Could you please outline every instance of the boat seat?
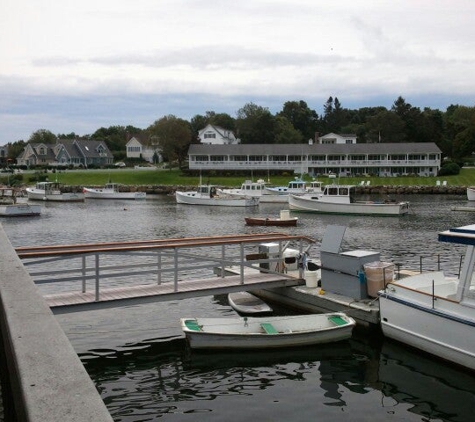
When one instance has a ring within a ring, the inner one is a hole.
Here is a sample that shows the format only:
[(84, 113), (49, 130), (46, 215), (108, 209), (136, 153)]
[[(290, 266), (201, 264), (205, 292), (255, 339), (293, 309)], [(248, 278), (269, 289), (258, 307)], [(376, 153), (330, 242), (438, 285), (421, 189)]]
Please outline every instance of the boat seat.
[(191, 330), (194, 331), (201, 331), (201, 327), (200, 326), (197, 322), (196, 320), (186, 320), (185, 323), (186, 327)]
[(271, 323), (267, 323), (265, 322), (260, 324), (263, 329), (266, 333), (266, 334), (270, 334), (273, 335), (278, 334), (278, 332), (275, 328)]
[(332, 315), (334, 316), (329, 316), (328, 319), (333, 323), (338, 326), (342, 326), (347, 324), (347, 321), (345, 320), (341, 317), (337, 315)]

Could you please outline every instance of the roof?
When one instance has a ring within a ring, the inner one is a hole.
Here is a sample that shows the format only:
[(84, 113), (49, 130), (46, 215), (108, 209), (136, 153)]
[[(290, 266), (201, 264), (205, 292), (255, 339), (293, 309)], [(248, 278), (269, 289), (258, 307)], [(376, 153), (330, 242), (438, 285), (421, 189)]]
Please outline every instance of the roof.
[(311, 145), (305, 144), (238, 144), (222, 145), (192, 144), (189, 149), (188, 154), (193, 155), (201, 154), (218, 155), (283, 155), (316, 154), (404, 154), (430, 153), (439, 154), (443, 151), (434, 143), (430, 142), (428, 143), (379, 143), (345, 144), (315, 144)]

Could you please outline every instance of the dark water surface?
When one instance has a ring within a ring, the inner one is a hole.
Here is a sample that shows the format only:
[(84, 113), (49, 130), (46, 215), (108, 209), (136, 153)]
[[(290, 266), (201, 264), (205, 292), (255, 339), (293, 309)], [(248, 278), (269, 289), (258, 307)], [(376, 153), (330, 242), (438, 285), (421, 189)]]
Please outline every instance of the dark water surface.
[[(185, 300), (58, 316), (60, 322), (95, 383), (112, 415), (116, 421), (279, 421), (475, 421), (475, 375), (464, 370), (359, 329), (350, 341), (331, 345), (270, 352), (204, 353), (189, 352), (179, 326), (179, 318), (189, 316), (230, 316), (235, 314), (224, 297), (206, 297)], [(301, 233), (320, 240), (328, 224), (347, 225), (343, 249), (367, 249), (381, 252), (381, 258), (417, 269), (422, 255), (424, 267), (435, 269), (437, 255), (445, 272), (457, 274), (461, 249), (437, 241), (437, 233), (452, 227), (475, 223), (475, 213), (450, 211), (452, 206), (469, 205), (464, 197), (439, 195), (423, 196), (408, 195), (405, 199), (411, 201), (411, 214), (403, 217), (360, 217), (320, 215), (299, 213), (299, 224), (296, 228), (245, 227), (244, 217), (250, 215), (277, 216), (283, 204), (262, 204), (254, 210), (177, 205), (171, 197), (151, 197), (143, 201), (89, 201), (83, 204), (43, 204), (42, 216), (35, 218), (3, 219), (1, 223), (14, 246), (61, 244), (268, 232)], [(319, 259), (319, 242), (309, 253)], [(281, 313), (292, 311), (278, 308)]]

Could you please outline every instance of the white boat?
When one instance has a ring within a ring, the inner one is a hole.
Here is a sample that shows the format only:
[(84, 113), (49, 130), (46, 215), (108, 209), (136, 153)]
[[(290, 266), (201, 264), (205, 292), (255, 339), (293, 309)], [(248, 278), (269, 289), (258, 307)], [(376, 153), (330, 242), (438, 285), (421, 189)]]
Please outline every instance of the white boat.
[(327, 185), (321, 194), (289, 195), (289, 209), (297, 211), (302, 211), (333, 214), (381, 215), (386, 215), (390, 216), (407, 214), (409, 210), (409, 202), (398, 202), (390, 200), (382, 201), (357, 201), (354, 199), (355, 191), (355, 186), (351, 185)]
[(475, 187), (467, 187), (467, 199), (470, 201), (475, 201)]
[(39, 205), (29, 204), (25, 202), (21, 203), (16, 200), (19, 195), (19, 191), (13, 188), (0, 188), (0, 216), (10, 217), (21, 216), (36, 216), (41, 214), (41, 206)]
[(80, 202), (84, 201), (84, 194), (81, 192), (68, 192), (64, 191), (64, 187), (61, 183), (55, 182), (38, 182), (35, 187), (30, 187), (26, 188), (27, 195), (29, 200), (55, 201), (66, 202)]
[(267, 192), (276, 195), (282, 195), (286, 196), (292, 194), (296, 195), (309, 194), (318, 194), (322, 193), (322, 182), (316, 181), (312, 181), (310, 184), (298, 178), (294, 180), (289, 182), (287, 186), (271, 187), (266, 187), (265, 190)]
[(120, 184), (114, 183), (108, 183), (102, 188), (92, 188), (84, 187), (83, 192), (86, 199), (122, 199), (131, 200), (142, 199), (146, 198), (146, 192), (140, 192), (120, 191)]
[(266, 189), (266, 181), (260, 179), (256, 182), (249, 180), (245, 180), (242, 184), (240, 188), (228, 189), (217, 189), (217, 192), (224, 195), (238, 197), (246, 196), (251, 197), (255, 197), (259, 199), (260, 203), (287, 203), (287, 197), (280, 195), (268, 192)]
[(246, 315), (257, 314), (272, 313), (273, 309), (266, 303), (263, 300), (249, 292), (243, 291), (239, 291), (228, 294), (228, 301), (231, 307), (235, 310), (241, 314)]
[(423, 273), (392, 281), (379, 294), (381, 324), (383, 335), (475, 371), (475, 279), (474, 275), (475, 257), (475, 225), (471, 225), (452, 229), (439, 233), (439, 241), (447, 242), (467, 246), (460, 277), (445, 277), (442, 271)]
[(244, 207), (257, 206), (259, 203), (259, 198), (253, 197), (242, 197), (223, 195), (218, 195), (216, 186), (212, 185), (199, 185), (197, 190), (188, 192), (176, 191), (175, 195), (176, 197), (176, 202), (180, 204), (197, 205), (220, 206)]
[(275, 348), (303, 346), (340, 341), (349, 339), (356, 322), (344, 313), (330, 313), (328, 314), (318, 314), (266, 317), (204, 318), (181, 318), (182, 329), (191, 348), (200, 349), (252, 349)]

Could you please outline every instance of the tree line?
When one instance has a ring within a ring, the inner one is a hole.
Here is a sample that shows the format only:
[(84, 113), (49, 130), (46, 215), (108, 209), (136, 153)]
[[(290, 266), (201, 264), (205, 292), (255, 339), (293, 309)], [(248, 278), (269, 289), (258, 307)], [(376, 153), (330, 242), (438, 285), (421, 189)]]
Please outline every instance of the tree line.
[(233, 117), (226, 113), (217, 113), (209, 110), (203, 115), (196, 115), (188, 121), (172, 115), (163, 116), (145, 129), (130, 126), (112, 126), (108, 128), (101, 127), (92, 134), (80, 136), (74, 133), (56, 135), (45, 129), (36, 130), (26, 142), (22, 140), (8, 144), (9, 148), (8, 157), (14, 159), (22, 152), (27, 142), (36, 143), (54, 143), (59, 139), (72, 139), (80, 137), (86, 139), (103, 140), (114, 155), (115, 160), (125, 159), (125, 147), (130, 135), (138, 135), (152, 144), (159, 145), (165, 160), (181, 163), (186, 159), (190, 143), (199, 143), (198, 132), (209, 124), (233, 131), (243, 144), (299, 144), (314, 140), (317, 132), (322, 135), (332, 132), (342, 134), (357, 134), (358, 143), (369, 143), (434, 142), (442, 150), (443, 155), (457, 162), (462, 162), (475, 151), (475, 107), (450, 105), (445, 112), (427, 107), (422, 110), (409, 104), (404, 98), (398, 96), (390, 109), (382, 106), (353, 109), (344, 108), (337, 97), (329, 97), (323, 107), (323, 112), (320, 116), (303, 101), (288, 101), (284, 103), (281, 111), (273, 114), (266, 108), (253, 103), (246, 103)]

